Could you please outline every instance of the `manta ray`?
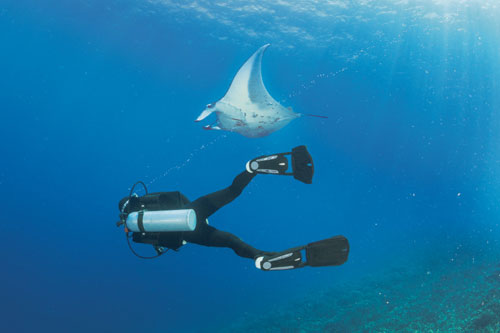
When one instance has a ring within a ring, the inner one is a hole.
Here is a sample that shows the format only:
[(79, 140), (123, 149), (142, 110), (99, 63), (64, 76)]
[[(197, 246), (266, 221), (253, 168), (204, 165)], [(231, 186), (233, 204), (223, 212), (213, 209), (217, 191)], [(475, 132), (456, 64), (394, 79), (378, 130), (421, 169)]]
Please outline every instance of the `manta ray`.
[(238, 133), (247, 137), (254, 138), (266, 136), (282, 128), (294, 119), (302, 116), (303, 114), (294, 112), (291, 108), (285, 108), (270, 95), (266, 89), (263, 82), (261, 72), (261, 66), (263, 54), (270, 44), (266, 44), (258, 49), (243, 65), (237, 73), (224, 97), (215, 103), (208, 104), (205, 109), (195, 121), (200, 121), (204, 119), (214, 112), (217, 117), (217, 121), (215, 125), (207, 125), (202, 128), (209, 130), (223, 130)]

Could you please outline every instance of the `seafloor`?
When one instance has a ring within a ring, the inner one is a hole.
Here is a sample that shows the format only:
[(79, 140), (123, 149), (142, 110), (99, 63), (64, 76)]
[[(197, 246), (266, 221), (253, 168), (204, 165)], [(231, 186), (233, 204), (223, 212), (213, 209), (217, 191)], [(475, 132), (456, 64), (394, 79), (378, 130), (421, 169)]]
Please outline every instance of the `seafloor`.
[(499, 261), (480, 263), (471, 260), (466, 263), (451, 262), (434, 270), (419, 269), (411, 271), (406, 268), (394, 269), (382, 276), (366, 276), (357, 283), (343, 283), (322, 292), (313, 293), (306, 299), (300, 299), (286, 305), (276, 306), (263, 314), (248, 314), (219, 331), (226, 332), (418, 332), (500, 332), (500, 266)]

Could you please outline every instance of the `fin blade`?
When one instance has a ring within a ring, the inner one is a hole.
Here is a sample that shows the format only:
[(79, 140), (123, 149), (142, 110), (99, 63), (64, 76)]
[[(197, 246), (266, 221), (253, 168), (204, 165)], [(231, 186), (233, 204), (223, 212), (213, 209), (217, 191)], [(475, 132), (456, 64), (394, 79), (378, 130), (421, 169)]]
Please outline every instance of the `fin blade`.
[(336, 266), (341, 265), (347, 261), (349, 252), (349, 244), (347, 238), (340, 235), (323, 240), (311, 243), (306, 246), (306, 254), (307, 264), (314, 267), (329, 266)]
[(306, 145), (301, 145), (303, 146), (298, 146), (292, 149), (292, 166), (294, 178), (302, 182), (307, 184), (311, 184), (313, 179), (314, 171), (314, 165), (312, 157), (308, 151)]

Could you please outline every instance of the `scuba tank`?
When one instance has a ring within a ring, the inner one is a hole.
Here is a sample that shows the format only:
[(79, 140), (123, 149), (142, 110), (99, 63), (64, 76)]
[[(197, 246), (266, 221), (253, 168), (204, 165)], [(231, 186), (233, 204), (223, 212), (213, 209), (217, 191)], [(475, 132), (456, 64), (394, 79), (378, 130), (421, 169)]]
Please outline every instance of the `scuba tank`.
[(172, 232), (193, 231), (196, 226), (196, 215), (193, 209), (181, 209), (179, 210), (142, 211), (129, 213), (124, 225), (131, 231), (134, 232)]

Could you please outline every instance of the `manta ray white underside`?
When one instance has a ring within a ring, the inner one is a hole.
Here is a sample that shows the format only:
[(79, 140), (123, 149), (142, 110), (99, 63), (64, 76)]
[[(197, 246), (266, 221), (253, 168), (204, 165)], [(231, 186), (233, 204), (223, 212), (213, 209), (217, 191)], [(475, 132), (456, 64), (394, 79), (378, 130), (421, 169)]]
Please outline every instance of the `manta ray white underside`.
[(261, 72), (261, 64), (263, 54), (270, 44), (266, 44), (257, 50), (244, 64), (237, 73), (224, 97), (215, 103), (209, 104), (195, 121), (200, 121), (204, 119), (214, 112), (217, 117), (217, 121), (215, 125), (208, 125), (204, 127), (205, 129), (218, 130), (224, 130), (238, 133), (247, 137), (253, 138), (266, 136), (284, 127), (292, 120), (301, 116), (301, 114), (293, 112), (290, 108), (285, 108), (272, 98), (266, 89), (263, 82)]

